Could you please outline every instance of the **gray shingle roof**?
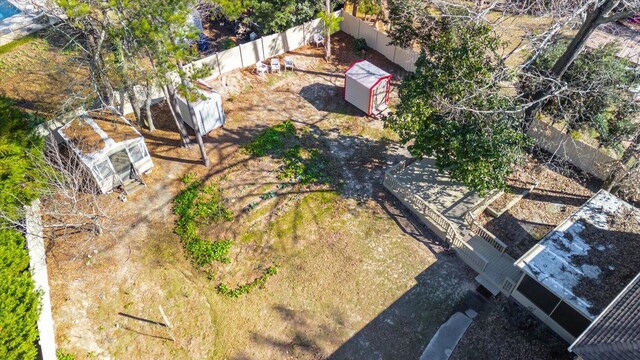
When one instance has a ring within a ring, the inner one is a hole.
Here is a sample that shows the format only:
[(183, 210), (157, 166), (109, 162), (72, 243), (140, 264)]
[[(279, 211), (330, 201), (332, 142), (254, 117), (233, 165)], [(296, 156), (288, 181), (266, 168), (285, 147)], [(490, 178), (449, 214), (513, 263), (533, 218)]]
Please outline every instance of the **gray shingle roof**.
[(580, 356), (585, 360), (600, 359), (604, 360), (613, 359), (640, 359), (640, 273), (634, 279), (594, 321), (586, 331), (573, 343), (569, 349)]

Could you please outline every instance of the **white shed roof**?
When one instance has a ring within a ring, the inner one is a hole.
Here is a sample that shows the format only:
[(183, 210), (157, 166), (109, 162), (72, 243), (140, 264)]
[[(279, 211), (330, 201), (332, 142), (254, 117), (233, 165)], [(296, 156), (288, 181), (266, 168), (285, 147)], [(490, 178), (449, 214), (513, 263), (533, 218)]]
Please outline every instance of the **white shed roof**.
[(373, 87), (377, 81), (381, 78), (392, 76), (390, 74), (379, 68), (367, 61), (359, 61), (361, 62), (354, 63), (347, 71), (344, 75), (352, 78), (362, 84), (368, 88)]
[[(609, 221), (624, 211), (631, 211), (640, 222), (640, 211), (628, 203), (605, 191), (601, 190), (592, 198), (533, 247), (520, 259), (515, 264), (524, 272), (560, 296), (574, 307), (593, 320), (596, 316), (588, 310), (592, 305), (589, 299), (575, 295), (573, 289), (585, 278), (598, 279), (603, 270), (601, 266), (612, 266), (608, 264), (600, 264), (593, 262), (574, 262), (575, 257), (584, 257), (589, 251), (593, 250), (603, 254), (607, 252), (624, 252), (625, 248), (617, 247), (605, 247), (594, 243), (584, 236), (585, 224), (605, 231), (609, 230)], [(612, 293), (611, 300), (618, 294)], [(613, 239), (617, 236), (610, 234)]]
[(143, 137), (125, 118), (109, 108), (94, 110), (82, 114), (65, 125), (57, 131), (60, 135), (69, 145), (87, 164), (91, 164), (105, 155), (116, 145), (122, 143), (127, 143), (141, 139)]

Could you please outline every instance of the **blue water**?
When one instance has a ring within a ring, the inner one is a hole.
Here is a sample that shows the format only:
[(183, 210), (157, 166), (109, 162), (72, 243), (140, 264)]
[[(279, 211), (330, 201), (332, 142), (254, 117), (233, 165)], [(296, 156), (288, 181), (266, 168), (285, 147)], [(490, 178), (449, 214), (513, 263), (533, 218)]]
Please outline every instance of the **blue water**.
[(6, 0), (0, 0), (0, 21), (17, 14), (20, 13), (20, 10)]

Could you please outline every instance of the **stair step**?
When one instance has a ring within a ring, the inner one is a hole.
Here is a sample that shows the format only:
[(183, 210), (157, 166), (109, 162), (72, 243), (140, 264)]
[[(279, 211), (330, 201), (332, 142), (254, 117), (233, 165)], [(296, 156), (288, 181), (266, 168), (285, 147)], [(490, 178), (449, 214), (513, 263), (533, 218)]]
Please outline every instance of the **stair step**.
[(128, 181), (124, 183), (124, 188), (127, 194), (131, 195), (142, 189), (146, 187), (147, 186), (138, 180), (134, 179), (131, 179), (134, 181)]
[(490, 281), (487, 277), (482, 274), (479, 274), (475, 279), (478, 283), (484, 287), (494, 296), (498, 295), (500, 293), (500, 289)]

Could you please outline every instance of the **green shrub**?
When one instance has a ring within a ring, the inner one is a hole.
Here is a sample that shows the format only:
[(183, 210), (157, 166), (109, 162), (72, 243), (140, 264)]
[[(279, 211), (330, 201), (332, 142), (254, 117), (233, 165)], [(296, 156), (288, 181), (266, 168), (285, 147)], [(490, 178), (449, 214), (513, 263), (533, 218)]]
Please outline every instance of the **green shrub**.
[(34, 290), (34, 283), (28, 270), (29, 261), (28, 254), (25, 248), (25, 240), (23, 235), (15, 230), (0, 230), (0, 359), (35, 359), (37, 355), (35, 343), (38, 337), (38, 332), (36, 324), (39, 312), (40, 293)]
[(221, 50), (222, 51), (230, 49), (238, 45), (236, 43), (233, 39), (227, 38), (222, 42), (220, 46)]
[(67, 353), (60, 349), (59, 349), (57, 350), (56, 351), (56, 359), (59, 360), (75, 360), (75, 356), (69, 353)]
[(272, 276), (277, 274), (278, 270), (277, 266), (271, 266), (266, 269), (262, 274), (251, 282), (246, 284), (241, 285), (234, 289), (229, 288), (228, 286), (222, 283), (219, 285), (217, 289), (220, 294), (233, 298), (236, 298), (244, 294), (249, 293), (252, 289), (257, 287), (262, 288), (265, 284), (268, 278)]
[[(22, 233), (11, 228), (12, 225), (0, 220), (0, 359), (33, 359), (37, 357), (36, 341), (38, 334), (36, 323), (39, 311), (40, 293), (35, 290), (34, 283), (28, 270), (29, 260), (24, 237)], [(12, 220), (18, 220), (24, 216), (23, 204), (32, 202), (44, 190), (40, 162), (42, 161), (43, 139), (35, 133), (34, 128), (39, 120), (33, 116), (19, 111), (8, 99), (0, 97), (0, 210)]]
[(276, 154), (281, 153), (284, 147), (284, 140), (293, 137), (296, 133), (295, 127), (289, 119), (279, 124), (268, 128), (259, 133), (253, 141), (245, 145), (244, 148), (249, 154), (258, 157), (264, 156), (271, 153)]
[(211, 264), (216, 261), (226, 263), (230, 261), (228, 255), (233, 241), (228, 240), (210, 241), (202, 239), (197, 232), (197, 223), (207, 224), (233, 220), (233, 213), (222, 204), (222, 190), (214, 185), (204, 186), (200, 180), (191, 180), (190, 184), (174, 199), (174, 212), (177, 216), (175, 232), (180, 238), (183, 245), (189, 254), (194, 264), (200, 267)]
[(356, 54), (360, 54), (364, 51), (366, 51), (368, 47), (365, 39), (363, 38), (355, 38), (353, 41), (353, 47)]

